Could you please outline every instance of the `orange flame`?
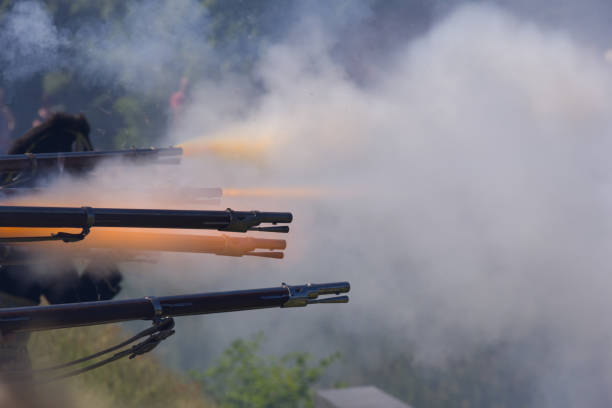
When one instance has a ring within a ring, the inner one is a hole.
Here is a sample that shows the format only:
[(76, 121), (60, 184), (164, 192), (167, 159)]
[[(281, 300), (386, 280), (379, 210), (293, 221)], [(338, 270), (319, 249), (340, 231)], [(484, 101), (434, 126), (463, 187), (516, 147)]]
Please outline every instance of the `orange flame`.
[(252, 138), (239, 136), (241, 137), (221, 137), (212, 139), (203, 137), (189, 141), (179, 145), (183, 150), (183, 155), (187, 157), (200, 156), (206, 154), (212, 154), (225, 159), (238, 160), (259, 161), (263, 159), (271, 146), (271, 139), (268, 137), (262, 137)]
[(280, 197), (287, 198), (313, 198), (322, 196), (328, 193), (324, 189), (316, 188), (223, 188), (223, 197), (265, 197), (276, 198)]
[[(236, 237), (224, 235), (207, 235), (160, 232), (154, 232), (137, 229), (128, 231), (109, 228), (98, 228), (91, 231), (84, 240), (71, 243), (64, 243), (60, 241), (55, 241), (20, 243), (14, 244), (33, 246), (38, 249), (51, 251), (55, 254), (59, 252), (68, 253), (91, 249), (110, 249), (123, 252), (130, 251), (150, 251), (208, 253), (220, 255), (233, 256), (251, 255), (269, 257), (282, 258), (282, 253), (276, 252), (252, 252), (259, 249), (270, 250), (284, 250), (286, 246), (285, 240), (244, 237)], [(0, 237), (48, 236), (58, 231), (57, 229), (41, 228), (17, 228), (1, 227), (0, 232)], [(62, 229), (61, 231), (79, 233), (78, 229)]]

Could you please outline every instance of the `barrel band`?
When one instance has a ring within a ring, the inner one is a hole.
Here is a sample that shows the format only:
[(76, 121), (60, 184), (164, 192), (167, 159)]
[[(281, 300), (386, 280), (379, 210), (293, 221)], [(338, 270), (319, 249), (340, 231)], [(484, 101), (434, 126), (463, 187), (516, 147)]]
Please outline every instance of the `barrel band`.
[(153, 296), (148, 296), (146, 297), (145, 297), (151, 304), (154, 310), (154, 319), (159, 319), (163, 317), (163, 309), (161, 303), (157, 297)]
[(92, 208), (91, 207), (83, 206), (82, 209), (84, 210), (86, 219), (85, 224), (83, 228), (84, 230), (88, 230), (95, 225), (95, 214)]

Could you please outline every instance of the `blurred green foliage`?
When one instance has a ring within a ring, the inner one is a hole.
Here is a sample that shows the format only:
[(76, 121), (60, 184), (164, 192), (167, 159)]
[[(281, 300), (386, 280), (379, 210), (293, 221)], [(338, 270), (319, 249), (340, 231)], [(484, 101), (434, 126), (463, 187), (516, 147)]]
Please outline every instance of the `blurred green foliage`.
[(43, 97), (52, 96), (60, 92), (64, 89), (71, 83), (72, 79), (71, 74), (64, 72), (51, 72), (44, 75), (42, 80), (43, 84), (42, 86), (43, 90)]
[(201, 382), (204, 391), (218, 403), (221, 408), (260, 408), (271, 407), (304, 408), (313, 406), (313, 399), (311, 387), (318, 382), (327, 367), (340, 358), (338, 353), (332, 355), (317, 362), (312, 362), (312, 355), (303, 352), (289, 353), (279, 358), (272, 356), (263, 357), (259, 353), (264, 334), (260, 333), (251, 340), (237, 339), (223, 353), (216, 363), (203, 373), (192, 373), (193, 377)]
[[(17, 127), (13, 136), (17, 137), (28, 130), (40, 106), (58, 108), (73, 113), (82, 112), (89, 118), (93, 131), (91, 137), (97, 149), (119, 148), (129, 146), (144, 147), (158, 144), (166, 134), (168, 127), (170, 95), (178, 89), (181, 76), (189, 76), (193, 81), (204, 76), (219, 75), (230, 71), (248, 75), (254, 64), (261, 42), (265, 38), (270, 9), (282, 10), (282, 0), (246, 1), (242, 0), (206, 1), (193, 2), (200, 5), (206, 17), (207, 28), (201, 32), (202, 42), (208, 44), (218, 52), (209, 66), (203, 67), (189, 48), (174, 50), (180, 54), (177, 58), (178, 64), (183, 64), (183, 72), (168, 73), (164, 78), (167, 86), (152, 86), (150, 92), (139, 92), (121, 87), (104, 85), (95, 81), (84, 81), (72, 72), (73, 67), (64, 67), (61, 71), (45, 72), (20, 81), (18, 88), (9, 93), (9, 106), (17, 118)], [(53, 17), (53, 22), (60, 32), (86, 26), (90, 23), (103, 24), (110, 32), (119, 35), (129, 28), (121, 25), (131, 3), (120, 0), (40, 0)], [(0, 16), (17, 3), (15, 0), (0, 0)], [(89, 48), (97, 44), (87, 44)]]
[(141, 147), (146, 146), (150, 141), (149, 135), (154, 132), (155, 126), (154, 122), (149, 115), (149, 112), (154, 111), (155, 107), (137, 98), (129, 96), (124, 96), (115, 100), (113, 104), (113, 109), (123, 120), (124, 127), (120, 128), (115, 137), (114, 142), (114, 146), (121, 148), (127, 148), (135, 146)]
[[(212, 408), (216, 405), (201, 394), (198, 384), (178, 373), (167, 368), (150, 353), (131, 360), (124, 359), (70, 379), (50, 385), (56, 393), (68, 393), (75, 402), (74, 406), (92, 406), (100, 408), (133, 407), (155, 407)], [(116, 325), (106, 325), (66, 329), (34, 333), (28, 345), (35, 368), (43, 367), (76, 359), (111, 346), (127, 338), (129, 334)], [(51, 404), (44, 406), (55, 406)]]
[(121, 0), (45, 0), (44, 3), (54, 15), (56, 20), (59, 18), (58, 24), (62, 24), (64, 19), (74, 18), (82, 16), (91, 17), (98, 17), (103, 19), (107, 19), (112, 17), (114, 13), (117, 13), (123, 10), (125, 6), (125, 1)]

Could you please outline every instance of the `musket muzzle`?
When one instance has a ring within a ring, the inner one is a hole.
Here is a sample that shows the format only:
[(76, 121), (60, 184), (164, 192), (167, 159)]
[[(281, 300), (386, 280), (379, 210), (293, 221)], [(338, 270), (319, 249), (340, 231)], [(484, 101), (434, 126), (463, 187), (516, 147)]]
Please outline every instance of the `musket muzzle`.
[[(248, 239), (247, 243), (251, 244), (252, 248), (274, 250), (282, 250), (286, 249), (287, 244), (285, 240), (275, 239), (249, 238)], [(237, 237), (227, 237), (228, 242), (230, 246), (235, 245), (240, 245), (239, 242), (233, 239)]]
[(309, 284), (297, 286), (282, 285), (289, 290), (289, 300), (282, 305), (282, 307), (302, 307), (309, 304), (324, 303), (348, 303), (349, 299), (348, 296), (341, 296), (322, 299), (317, 299), (321, 295), (328, 295), (333, 294), (338, 295), (341, 293), (346, 293), (350, 291), (350, 286), (349, 282), (335, 282), (337, 283), (315, 284)]
[(308, 300), (307, 304), (311, 304), (324, 303), (328, 304), (337, 303), (348, 303), (349, 301), (349, 297), (347, 296), (336, 296), (336, 297), (320, 299)]
[(349, 282), (334, 282), (336, 283), (318, 284), (314, 284), (306, 285), (316, 292), (317, 295), (324, 295), (346, 293), (350, 292), (350, 286)]
[(292, 223), (292, 214), (287, 212), (259, 212), (258, 215), (259, 218), (262, 223), (274, 223), (272, 224), (281, 223)]

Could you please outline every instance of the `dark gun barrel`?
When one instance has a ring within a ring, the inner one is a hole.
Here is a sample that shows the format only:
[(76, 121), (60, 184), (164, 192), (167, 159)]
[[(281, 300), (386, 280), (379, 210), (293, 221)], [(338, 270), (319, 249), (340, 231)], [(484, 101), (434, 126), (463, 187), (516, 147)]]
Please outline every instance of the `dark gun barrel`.
[(92, 227), (158, 228), (189, 229), (204, 229), (235, 232), (245, 232), (251, 230), (274, 232), (288, 232), (288, 226), (256, 227), (262, 223), (291, 223), (293, 214), (285, 212), (235, 211), (229, 209), (223, 211), (201, 210), (131, 209), (79, 207), (39, 207), (17, 206), (0, 206), (0, 227), (31, 227), (54, 228), (82, 228), (87, 231)]
[[(216, 198), (222, 197), (223, 193), (222, 188), (216, 187), (164, 187), (160, 188), (152, 188), (143, 191), (148, 195), (154, 196), (158, 200), (164, 200), (168, 198), (180, 197), (183, 200), (192, 200)], [(22, 187), (0, 187), (0, 196), (4, 195), (8, 197), (37, 194), (48, 194), (52, 193), (51, 189), (39, 187)], [(106, 190), (110, 194), (121, 192), (119, 190), (110, 189)]]
[(0, 333), (46, 330), (138, 320), (153, 320), (158, 318), (218, 313), (278, 307), (298, 307), (319, 303), (348, 303), (348, 296), (340, 296), (318, 299), (320, 295), (347, 293), (350, 289), (349, 282), (339, 282), (335, 283), (311, 284), (292, 286), (284, 284), (280, 287), (159, 297), (151, 297), (123, 300), (88, 302), (54, 305), (5, 308), (0, 309)]
[(74, 169), (89, 168), (102, 160), (109, 159), (122, 159), (152, 161), (163, 164), (178, 164), (183, 151), (181, 147), (171, 147), (167, 148), (150, 148), (102, 151), (63, 152), (55, 153), (31, 153), (11, 155), (0, 155), (0, 172), (23, 171), (29, 170), (33, 171), (39, 168), (47, 168), (54, 167), (70, 169)]

